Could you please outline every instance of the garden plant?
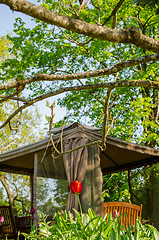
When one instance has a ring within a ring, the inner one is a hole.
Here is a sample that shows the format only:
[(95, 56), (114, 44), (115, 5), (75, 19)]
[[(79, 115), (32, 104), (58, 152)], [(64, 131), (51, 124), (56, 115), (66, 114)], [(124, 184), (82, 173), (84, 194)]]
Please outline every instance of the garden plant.
[(68, 240), (77, 240), (82, 239), (87, 240), (91, 240), (95, 239), (96, 240), (100, 239), (113, 240), (136, 240), (140, 239), (145, 240), (159, 240), (159, 232), (153, 226), (149, 225), (143, 225), (138, 218), (135, 227), (135, 231), (133, 234), (133, 226), (129, 226), (128, 228), (123, 229), (123, 226), (120, 225), (120, 217), (113, 217), (112, 219), (111, 213), (108, 217), (108, 219), (106, 222), (107, 214), (102, 219), (102, 216), (97, 216), (92, 209), (88, 209), (88, 214), (84, 213), (80, 213), (75, 210), (76, 215), (75, 219), (72, 213), (68, 213), (64, 212), (64, 214), (57, 212), (55, 217), (56, 225), (50, 222), (46, 222), (45, 216), (41, 213), (41, 220), (39, 224), (39, 230), (38, 235), (34, 226), (30, 234), (23, 234), (25, 238), (30, 240), (39, 239), (45, 239), (52, 240), (50, 239), (61, 240), (59, 239)]
[(45, 239), (52, 240), (50, 239), (61, 240), (59, 239), (68, 240), (76, 240), (80, 239), (89, 240), (107, 239), (112, 240), (136, 240), (140, 239), (147, 240), (145, 239), (159, 240), (159, 233), (156, 228), (150, 225), (142, 225), (139, 218), (136, 221), (135, 228), (135, 232), (133, 232), (134, 226), (128, 226), (128, 227), (120, 225), (120, 221), (121, 215), (116, 210), (113, 215), (113, 218), (110, 213), (107, 219), (107, 213), (104, 217), (100, 216), (96, 216), (95, 212), (90, 208), (88, 209), (88, 213), (82, 213), (79, 195), (82, 191), (82, 183), (78, 180), (71, 182), (70, 188), (73, 194), (77, 195), (79, 201), (80, 213), (74, 209), (75, 217), (72, 213), (64, 211), (64, 214), (57, 212), (54, 218), (54, 222), (46, 222), (44, 214), (41, 214), (41, 220), (39, 224), (38, 234), (34, 225), (30, 234), (23, 234), (28, 239)]

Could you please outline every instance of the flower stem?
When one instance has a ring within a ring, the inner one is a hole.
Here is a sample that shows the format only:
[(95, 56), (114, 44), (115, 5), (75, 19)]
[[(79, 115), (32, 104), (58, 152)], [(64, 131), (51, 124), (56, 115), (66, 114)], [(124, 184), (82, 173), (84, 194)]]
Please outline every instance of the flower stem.
[(80, 200), (79, 195), (77, 195), (78, 199), (79, 207), (80, 207), (81, 217), (82, 215), (82, 209)]

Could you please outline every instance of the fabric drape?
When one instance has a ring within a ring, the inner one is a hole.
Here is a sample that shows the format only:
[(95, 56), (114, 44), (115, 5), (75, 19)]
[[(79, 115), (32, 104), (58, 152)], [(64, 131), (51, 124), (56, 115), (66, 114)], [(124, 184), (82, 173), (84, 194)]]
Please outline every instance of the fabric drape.
[(87, 213), (89, 208), (92, 208), (96, 214), (97, 215), (101, 215), (102, 197), (102, 190), (103, 178), (100, 163), (100, 150), (98, 146), (99, 145), (92, 145), (88, 147), (88, 152), (87, 169), (83, 183), (83, 190), (81, 196), (81, 200), (83, 212)]
[[(71, 182), (77, 180), (83, 182), (85, 175), (87, 167), (88, 152), (87, 148), (84, 147), (72, 152), (64, 154), (63, 156), (63, 160), (67, 178), (69, 187)], [(74, 149), (80, 146), (85, 145), (88, 141), (88, 139), (86, 138), (71, 138), (73, 139), (69, 139), (63, 142), (63, 148), (64, 152)], [(71, 189), (69, 192), (67, 206), (66, 210), (71, 212), (74, 213), (73, 208), (77, 210), (79, 210), (77, 195), (72, 194)]]

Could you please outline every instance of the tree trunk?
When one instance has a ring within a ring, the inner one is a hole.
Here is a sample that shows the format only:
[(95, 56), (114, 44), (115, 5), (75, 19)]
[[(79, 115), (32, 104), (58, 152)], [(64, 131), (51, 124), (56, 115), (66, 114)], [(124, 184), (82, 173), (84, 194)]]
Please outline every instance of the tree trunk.
[(150, 178), (151, 183), (151, 187), (152, 203), (151, 201), (152, 209), (151, 217), (152, 221), (152, 225), (156, 227), (158, 230), (159, 228), (159, 209), (158, 198), (159, 200), (158, 192), (158, 188), (156, 176), (156, 172), (152, 166)]
[(12, 209), (14, 208), (13, 203), (13, 198), (8, 184), (4, 176), (3, 175), (2, 176), (0, 172), (0, 181), (1, 181), (3, 186), (4, 186), (5, 189), (9, 200), (9, 203)]

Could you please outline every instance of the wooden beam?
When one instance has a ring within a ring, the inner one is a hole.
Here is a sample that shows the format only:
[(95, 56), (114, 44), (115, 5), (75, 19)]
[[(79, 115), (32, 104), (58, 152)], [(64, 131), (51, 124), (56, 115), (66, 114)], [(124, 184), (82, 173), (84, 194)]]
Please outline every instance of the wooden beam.
[(111, 174), (111, 173), (124, 171), (127, 170), (136, 168), (148, 165), (151, 165), (156, 163), (159, 162), (159, 157), (155, 157), (157, 156), (153, 157), (147, 158), (146, 159), (142, 159), (142, 160), (129, 163), (124, 163), (126, 164), (111, 167), (105, 168), (102, 169), (103, 176), (104, 175)]
[(100, 153), (103, 154), (112, 162), (117, 166), (121, 166), (118, 164), (110, 157), (103, 151)]
[(31, 175), (29, 174), (33, 173), (33, 169), (17, 167), (13, 166), (8, 166), (4, 164), (0, 164), (0, 171), (4, 172), (13, 173), (25, 175)]

